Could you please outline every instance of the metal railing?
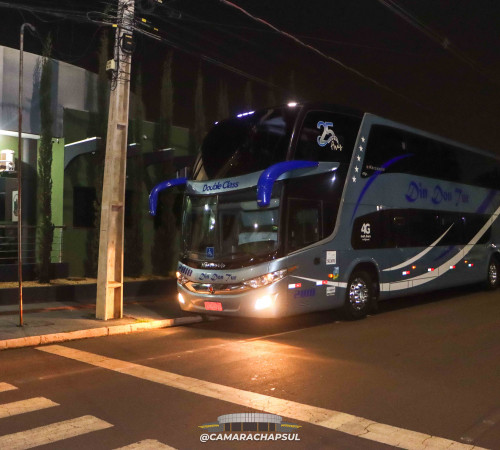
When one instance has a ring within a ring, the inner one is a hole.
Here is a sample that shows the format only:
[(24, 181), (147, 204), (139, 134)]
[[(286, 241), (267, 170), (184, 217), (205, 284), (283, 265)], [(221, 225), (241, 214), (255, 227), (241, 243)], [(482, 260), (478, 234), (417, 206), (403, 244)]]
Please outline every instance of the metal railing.
[[(0, 225), (0, 265), (15, 264), (18, 262), (18, 242), (17, 237), (19, 228), (15, 225)], [(37, 262), (38, 247), (37, 242), (37, 232), (40, 227), (32, 226), (22, 226), (22, 239), (21, 248), (23, 264), (33, 264)], [(55, 226), (51, 254), (51, 261), (61, 263), (63, 256), (63, 246), (64, 226)]]

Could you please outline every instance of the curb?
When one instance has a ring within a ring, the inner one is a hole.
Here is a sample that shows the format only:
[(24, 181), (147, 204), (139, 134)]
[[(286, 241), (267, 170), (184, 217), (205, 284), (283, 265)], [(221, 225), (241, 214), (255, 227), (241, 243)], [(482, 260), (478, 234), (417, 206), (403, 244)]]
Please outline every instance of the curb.
[(0, 340), (0, 351), (10, 349), (35, 346), (62, 342), (81, 339), (110, 336), (170, 327), (198, 323), (204, 320), (201, 316), (195, 316), (191, 317), (184, 317), (169, 319), (157, 320), (105, 327), (93, 328), (68, 332), (57, 333), (4, 340)]

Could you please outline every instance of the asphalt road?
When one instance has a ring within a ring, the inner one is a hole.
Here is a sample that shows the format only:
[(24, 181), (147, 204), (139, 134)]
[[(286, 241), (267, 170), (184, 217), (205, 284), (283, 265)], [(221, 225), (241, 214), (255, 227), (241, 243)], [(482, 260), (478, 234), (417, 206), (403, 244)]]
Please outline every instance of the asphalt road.
[[(483, 292), (474, 287), (382, 303), (379, 313), (359, 322), (344, 322), (336, 312), (311, 314), (277, 321), (261, 321), (226, 319), (194, 325), (128, 335), (77, 341), (60, 345), (0, 352), (0, 448), (28, 448), (28, 444), (42, 443), (49, 449), (115, 449), (148, 439), (156, 449), (162, 444), (179, 449), (241, 448), (376, 449), (390, 448), (396, 432), (402, 435), (400, 446), (406, 448), (436, 444), (438, 448), (460, 448), (456, 442), (500, 450), (500, 292)], [(285, 422), (301, 426), (293, 431), (300, 441), (236, 442), (200, 442), (201, 425), (216, 422), (220, 415), (258, 411), (280, 414)], [(71, 437), (64, 438), (67, 427)]]

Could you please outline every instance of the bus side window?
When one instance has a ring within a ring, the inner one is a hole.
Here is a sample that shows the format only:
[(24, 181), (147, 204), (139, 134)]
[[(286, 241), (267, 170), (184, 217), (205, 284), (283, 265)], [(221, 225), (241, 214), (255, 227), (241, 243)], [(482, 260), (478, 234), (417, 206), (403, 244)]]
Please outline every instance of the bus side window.
[(389, 248), (393, 247), (396, 248), (400, 248), (407, 247), (409, 242), (409, 235), (408, 218), (406, 212), (401, 210), (395, 210), (393, 213), (385, 214), (386, 223), (383, 228), (384, 238), (384, 247)]
[(316, 202), (307, 200), (290, 198), (288, 202), (288, 240), (287, 238), (288, 251), (293, 251), (307, 246), (320, 240), (322, 235), (321, 226), (321, 202)]
[(370, 130), (362, 172), (362, 177), (368, 177), (378, 172), (382, 173), (407, 172), (409, 158), (400, 158), (403, 156), (409, 156), (407, 137), (401, 130), (394, 129), (386, 126), (374, 125)]

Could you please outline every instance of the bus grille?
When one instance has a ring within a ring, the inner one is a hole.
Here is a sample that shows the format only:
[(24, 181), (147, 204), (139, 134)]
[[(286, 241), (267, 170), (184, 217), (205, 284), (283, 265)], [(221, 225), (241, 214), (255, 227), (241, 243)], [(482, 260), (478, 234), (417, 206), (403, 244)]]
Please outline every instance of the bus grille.
[(250, 287), (243, 284), (210, 284), (202, 283), (188, 282), (184, 284), (185, 288), (192, 292), (200, 294), (225, 295), (237, 294), (245, 291), (251, 289)]

